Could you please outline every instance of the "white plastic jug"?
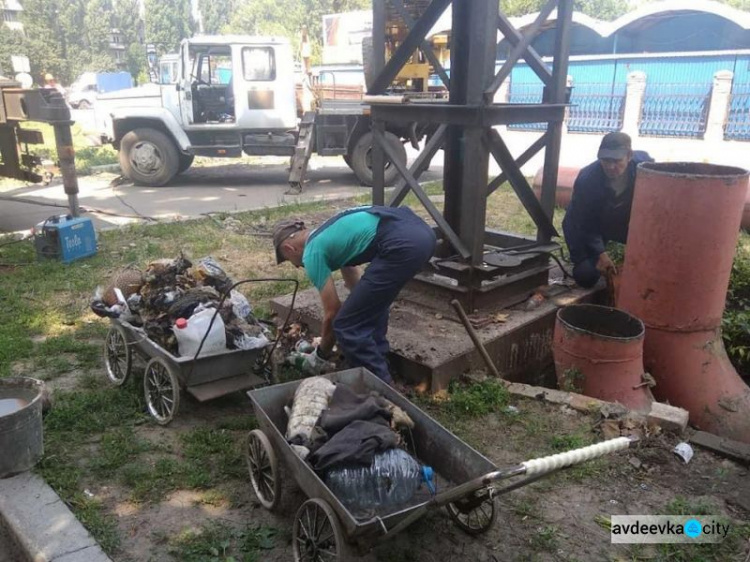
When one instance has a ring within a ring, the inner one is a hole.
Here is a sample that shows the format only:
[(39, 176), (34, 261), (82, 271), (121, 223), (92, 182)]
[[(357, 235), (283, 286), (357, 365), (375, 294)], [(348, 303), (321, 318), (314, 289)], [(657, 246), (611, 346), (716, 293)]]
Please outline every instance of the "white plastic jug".
[[(177, 339), (179, 356), (193, 358), (201, 342), (207, 331), (215, 310), (208, 308), (195, 313), (188, 319), (181, 318), (176, 321), (173, 330)], [(214, 321), (209, 334), (201, 348), (200, 357), (226, 350), (226, 339), (225, 326), (221, 316), (217, 315)]]

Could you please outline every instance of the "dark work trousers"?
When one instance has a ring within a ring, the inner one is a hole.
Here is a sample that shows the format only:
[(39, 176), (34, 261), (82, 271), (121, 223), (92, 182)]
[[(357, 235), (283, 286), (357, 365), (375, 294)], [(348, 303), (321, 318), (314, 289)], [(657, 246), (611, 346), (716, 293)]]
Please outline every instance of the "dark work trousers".
[(387, 383), (392, 382), (387, 363), (389, 345), (386, 338), (390, 307), (402, 288), (421, 270), (433, 254), (436, 244), (436, 238), (433, 230), (407, 207), (391, 208), (373, 207), (370, 212), (381, 217), (373, 243), (351, 265), (370, 262), (365, 272), (340, 309), (333, 323), (334, 334), (348, 364), (352, 367), (365, 367)]
[(574, 265), (572, 274), (574, 279), (579, 286), (585, 288), (591, 288), (598, 282), (601, 276), (600, 272), (597, 270), (596, 265), (598, 261), (598, 257), (594, 258), (589, 258), (579, 263)]

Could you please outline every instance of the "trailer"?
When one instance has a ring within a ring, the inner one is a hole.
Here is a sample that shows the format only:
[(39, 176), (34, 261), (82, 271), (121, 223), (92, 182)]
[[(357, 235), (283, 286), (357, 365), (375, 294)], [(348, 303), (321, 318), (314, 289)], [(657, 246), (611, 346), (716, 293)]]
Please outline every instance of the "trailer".
[[(299, 115), (296, 96), (295, 71), (291, 45), (287, 39), (275, 37), (236, 36), (203, 36), (182, 41), (177, 58), (177, 74), (166, 83), (151, 84), (99, 96), (95, 109), (97, 123), (103, 142), (110, 143), (118, 150), (123, 174), (136, 183), (149, 186), (161, 186), (190, 167), (195, 156), (237, 158), (243, 155), (290, 157), (290, 181), (292, 189), (301, 189), (310, 155), (314, 153), (326, 156), (341, 155), (363, 185), (373, 185), (371, 156), (372, 138), (369, 108), (359, 100), (321, 100), (315, 109)], [(416, 145), (428, 131), (416, 123), (386, 125), (385, 136), (401, 164), (406, 164), (405, 141)], [(397, 178), (397, 167), (386, 161), (386, 183), (392, 184)]]

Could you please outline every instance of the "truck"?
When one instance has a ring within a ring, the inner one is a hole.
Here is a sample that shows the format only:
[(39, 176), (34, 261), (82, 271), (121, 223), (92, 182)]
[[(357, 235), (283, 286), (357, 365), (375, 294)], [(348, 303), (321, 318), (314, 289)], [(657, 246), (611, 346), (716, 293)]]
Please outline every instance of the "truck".
[(71, 107), (79, 109), (87, 109), (92, 108), (99, 95), (120, 90), (132, 88), (133, 84), (133, 80), (130, 72), (97, 73), (95, 72), (85, 72), (71, 84), (66, 93), (66, 100)]
[[(181, 41), (177, 59), (171, 58), (158, 82), (99, 96), (95, 111), (103, 142), (112, 144), (118, 151), (122, 174), (138, 185), (161, 186), (191, 167), (195, 156), (237, 158), (243, 155), (286, 156), (291, 159), (290, 185), (296, 190), (301, 190), (310, 153), (326, 156), (341, 155), (363, 185), (372, 185), (371, 150), (373, 140), (369, 108), (359, 100), (319, 99), (314, 111), (299, 112), (295, 91), (295, 65), (290, 42), (286, 38), (250, 36), (201, 36)], [(416, 123), (386, 124), (385, 137), (402, 164), (406, 163), (405, 141), (416, 144), (430, 131)], [(385, 184), (393, 184), (397, 176), (397, 168), (386, 158)]]

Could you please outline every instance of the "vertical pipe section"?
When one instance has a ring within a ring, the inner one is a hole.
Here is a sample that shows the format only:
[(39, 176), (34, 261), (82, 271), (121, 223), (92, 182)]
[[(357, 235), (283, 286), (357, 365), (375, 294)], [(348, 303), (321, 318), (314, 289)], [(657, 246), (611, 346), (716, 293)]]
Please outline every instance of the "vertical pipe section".
[(386, 8), (386, 0), (373, 0), (373, 17), (372, 40), (372, 56), (371, 65), (373, 78), (379, 76), (385, 66), (385, 44), (387, 19)]
[(74, 218), (79, 216), (79, 208), (78, 195), (79, 191), (75, 163), (75, 152), (73, 145), (71, 128), (73, 121), (57, 122), (53, 124), (57, 152), (61, 174), (63, 180), (64, 190), (67, 196), (71, 213)]
[[(566, 87), (568, 67), (568, 58), (570, 47), (570, 35), (572, 20), (573, 0), (559, 0), (557, 15), (557, 26), (551, 87), (546, 89), (547, 97), (543, 102), (558, 104), (566, 102)], [(545, 153), (544, 168), (541, 197), (541, 205), (546, 215), (551, 219), (553, 218), (555, 199), (555, 192), (562, 136), (563, 122), (549, 123), (547, 131), (548, 141)], [(550, 240), (550, 236), (538, 230), (537, 239), (546, 242)]]
[(383, 206), (385, 203), (385, 157), (381, 142), (385, 142), (385, 125), (383, 121), (375, 118), (372, 125), (373, 132), (372, 157), (371, 161), (373, 177), (373, 186), (372, 201), (373, 205)]
[(692, 425), (719, 435), (750, 443), (750, 388), (741, 379), (729, 361), (722, 342), (720, 326), (739, 230), (743, 204), (748, 188), (748, 171), (738, 168), (696, 163), (665, 163), (661, 164), (642, 164), (638, 169), (627, 244), (627, 249), (618, 305), (622, 308), (642, 319), (646, 327), (644, 363), (657, 382), (654, 392), (657, 398), (688, 410)]

